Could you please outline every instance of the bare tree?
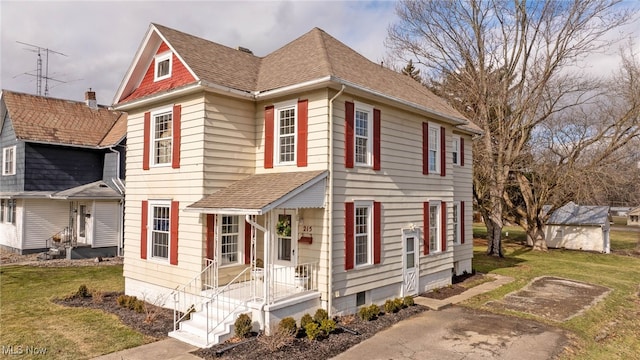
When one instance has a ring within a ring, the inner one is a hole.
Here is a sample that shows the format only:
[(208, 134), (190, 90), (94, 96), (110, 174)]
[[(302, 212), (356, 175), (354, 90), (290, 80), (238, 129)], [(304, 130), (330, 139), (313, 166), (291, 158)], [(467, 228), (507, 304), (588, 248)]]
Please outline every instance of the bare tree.
[(591, 94), (598, 84), (589, 80), (582, 74), (571, 75), (571, 69), (587, 56), (609, 45), (604, 36), (610, 31), (628, 22), (633, 14), (630, 10), (617, 9), (618, 0), (530, 1), (521, 0), (507, 1), (458, 0), (448, 1), (426, 0), (404, 0), (397, 5), (398, 22), (389, 28), (387, 44), (398, 56), (408, 54), (426, 69), (438, 94), (447, 97), (456, 108), (481, 127), (485, 133), (474, 143), (474, 194), (488, 229), (489, 243), (487, 254), (502, 257), (501, 237), (506, 190), (514, 170), (520, 169), (528, 156), (531, 136), (535, 128), (556, 114), (588, 102)]

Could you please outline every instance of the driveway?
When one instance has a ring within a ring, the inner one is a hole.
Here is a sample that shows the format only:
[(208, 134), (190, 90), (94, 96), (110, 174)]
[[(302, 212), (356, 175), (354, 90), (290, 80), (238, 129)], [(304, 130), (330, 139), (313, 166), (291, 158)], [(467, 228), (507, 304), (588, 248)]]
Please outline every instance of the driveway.
[(537, 322), (460, 307), (454, 306), (438, 311), (428, 311), (397, 324), (386, 330), (377, 334), (334, 358), (338, 360), (383, 359), (405, 360), (425, 359), (454, 360), (470, 359), (545, 360), (553, 358), (561, 352), (567, 342), (567, 338), (563, 331)]

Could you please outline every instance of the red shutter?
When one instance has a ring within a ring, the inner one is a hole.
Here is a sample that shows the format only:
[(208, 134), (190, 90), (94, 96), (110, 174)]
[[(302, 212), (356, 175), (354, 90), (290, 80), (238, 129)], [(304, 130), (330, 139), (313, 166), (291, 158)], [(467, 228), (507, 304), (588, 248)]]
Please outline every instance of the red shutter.
[(460, 166), (464, 166), (464, 138), (460, 138), (460, 149), (459, 153), (460, 161), (459, 160)]
[(461, 244), (465, 244), (465, 202), (461, 200), (459, 210), (458, 208), (459, 213), (460, 233), (460, 240)]
[(264, 168), (273, 168), (274, 141), (274, 106), (269, 106), (265, 108), (265, 115), (264, 113), (265, 121), (264, 127), (265, 131), (265, 136), (264, 159)]
[(244, 243), (244, 263), (246, 264), (250, 264), (251, 262), (251, 224), (245, 220)]
[(297, 167), (307, 167), (307, 153), (308, 131), (308, 100), (299, 100), (298, 103), (298, 126), (297, 153)]
[(206, 217), (206, 258), (213, 260), (215, 253), (215, 214), (207, 214)]
[(381, 113), (379, 109), (374, 109), (373, 137), (373, 170), (381, 170), (381, 158), (380, 160), (381, 154)]
[(141, 204), (141, 230), (140, 255), (141, 259), (147, 259), (147, 249), (148, 227), (148, 201), (143, 200)]
[(178, 236), (179, 214), (179, 201), (171, 201), (170, 218), (170, 264), (174, 265), (178, 265)]
[(345, 102), (345, 168), (353, 168), (354, 166), (354, 107), (354, 103), (350, 102)]
[(423, 234), (424, 238), (423, 239), (423, 251), (424, 255), (428, 255), (430, 251), (429, 246), (429, 230), (430, 226), (429, 217), (429, 202), (424, 202), (423, 205), (423, 218), (424, 226), (423, 224), (424, 229)]
[(149, 170), (150, 158), (150, 129), (151, 125), (150, 116), (150, 112), (144, 112), (143, 135), (143, 170)]
[(345, 205), (345, 270), (349, 270), (354, 268), (354, 228), (354, 202), (346, 202)]
[(423, 174), (428, 176), (429, 172), (429, 142), (428, 144), (429, 138), (429, 128), (428, 123), (424, 122), (422, 124), (422, 142), (423, 170)]
[(180, 167), (180, 158), (181, 136), (181, 105), (173, 105), (172, 126), (172, 168), (176, 169)]
[(442, 176), (446, 176), (446, 155), (445, 150), (446, 146), (445, 141), (446, 136), (445, 135), (445, 128), (441, 126), (440, 133), (440, 171), (441, 169), (440, 174)]
[(373, 241), (373, 246), (374, 264), (379, 264), (381, 261), (381, 202), (374, 202), (373, 205), (373, 230), (374, 234)]
[(447, 212), (446, 203), (442, 201), (441, 206), (441, 251), (445, 253), (447, 246), (447, 237), (446, 239), (447, 231)]

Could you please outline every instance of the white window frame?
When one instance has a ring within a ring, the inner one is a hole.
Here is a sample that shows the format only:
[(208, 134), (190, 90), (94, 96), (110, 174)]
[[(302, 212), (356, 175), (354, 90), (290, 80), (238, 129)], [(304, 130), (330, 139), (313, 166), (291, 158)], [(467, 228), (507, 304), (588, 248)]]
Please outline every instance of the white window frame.
[[(169, 51), (155, 56), (154, 61), (154, 82), (169, 78), (171, 77), (172, 71), (172, 52)], [(168, 73), (164, 75), (158, 76), (159, 64), (168, 59), (169, 63)]]
[[(2, 174), (4, 176), (10, 176), (16, 174), (16, 145), (8, 147), (3, 148)], [(11, 160), (10, 169), (8, 167), (7, 162)]]
[[(365, 267), (373, 264), (373, 220), (374, 222), (373, 213), (373, 201), (354, 201), (354, 212), (353, 216), (354, 222), (354, 231), (353, 229), (354, 237), (354, 249), (353, 253), (354, 259), (354, 267), (357, 268)], [(358, 263), (358, 235), (362, 236), (362, 235), (366, 236), (366, 261)], [(364, 229), (367, 233), (358, 232), (358, 209), (367, 209), (366, 220), (367, 223)]]
[(0, 223), (4, 223), (6, 218), (5, 213), (7, 199), (0, 199)]
[[(150, 137), (150, 142), (149, 151), (151, 151), (150, 157), (151, 161), (151, 166), (156, 167), (160, 167), (171, 166), (173, 158), (173, 133), (175, 129), (173, 129), (173, 107), (166, 107), (168, 108), (157, 109), (151, 112)], [(156, 138), (156, 126), (159, 118), (166, 115), (170, 115), (169, 124), (170, 122), (171, 132), (168, 137)], [(156, 158), (157, 147), (160, 141), (167, 141), (169, 145), (169, 152), (168, 161), (166, 162), (159, 163)]]
[[(146, 258), (163, 263), (169, 263), (171, 256), (171, 200), (150, 200), (148, 204), (148, 212), (147, 243), (150, 245), (147, 247), (148, 257)], [(154, 256), (154, 240), (153, 236), (154, 232), (167, 234), (167, 254), (166, 258), (162, 256)], [(166, 229), (154, 230), (154, 220), (155, 216), (154, 211), (155, 207), (162, 208), (167, 208), (167, 217)]]
[[(429, 173), (433, 173), (436, 174), (440, 173), (440, 137), (441, 137), (440, 133), (441, 129), (437, 126), (432, 126), (430, 123), (428, 134), (428, 157)], [(432, 160), (432, 153), (436, 156)], [(432, 139), (432, 134), (436, 135)]]
[(455, 165), (459, 165), (460, 163), (460, 155), (461, 157), (460, 148), (460, 141), (461, 143), (460, 136), (453, 135), (452, 140), (452, 164)]
[(454, 245), (461, 245), (461, 231), (464, 231), (461, 228), (461, 223), (460, 218), (464, 215), (460, 213), (461, 208), (460, 201), (454, 201), (452, 204), (452, 218), (453, 239)]
[[(374, 112), (373, 106), (355, 101), (354, 106), (354, 162), (355, 166), (368, 167), (372, 167), (373, 151), (373, 132)], [(358, 112), (365, 113), (367, 114), (367, 136), (358, 136)], [(365, 157), (366, 157), (365, 162), (358, 161), (358, 138), (363, 138), (367, 140), (366, 152)]]
[[(298, 131), (298, 100), (290, 100), (282, 103), (274, 104), (274, 113), (275, 111), (274, 120), (274, 151), (274, 163), (277, 165), (291, 165), (297, 163)], [(291, 110), (292, 108), (294, 111), (294, 125), (293, 134), (289, 134), (283, 135), (281, 132), (280, 120), (281, 120), (281, 111)], [(289, 161), (281, 161), (281, 139), (286, 136), (293, 139), (293, 159)]]
[[(224, 215), (220, 214), (218, 218), (218, 229), (219, 239), (217, 247), (220, 261), (219, 264), (219, 268), (234, 266), (244, 264), (244, 222), (242, 217), (237, 215)], [(223, 240), (227, 236), (237, 236), (236, 253), (236, 262), (225, 262), (223, 252)], [(236, 220), (237, 230), (236, 232), (224, 232), (224, 217), (233, 218)]]
[[(428, 238), (429, 246), (429, 255), (443, 252), (442, 251), (441, 244), (442, 229), (441, 231), (441, 201), (429, 201), (429, 240)], [(435, 211), (435, 219), (433, 219), (432, 215), (432, 211)], [(432, 239), (434, 242), (435, 246), (432, 246)]]

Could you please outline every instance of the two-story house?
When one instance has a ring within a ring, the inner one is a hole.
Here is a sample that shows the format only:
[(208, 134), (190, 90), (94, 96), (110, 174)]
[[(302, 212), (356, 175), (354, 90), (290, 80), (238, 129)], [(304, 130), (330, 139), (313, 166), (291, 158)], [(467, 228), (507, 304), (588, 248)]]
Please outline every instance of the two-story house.
[(70, 101), (3, 90), (0, 96), (0, 144), (2, 167), (0, 178), (0, 247), (21, 253), (42, 252), (52, 247), (68, 249), (67, 257), (115, 256), (121, 246), (122, 234), (124, 187), (123, 178), (126, 131), (126, 114), (97, 105), (94, 91), (85, 92), (85, 102)]
[(128, 112), (127, 190), (125, 201), (125, 249), (124, 272), (126, 293), (151, 299), (162, 297), (179, 311), (196, 310), (170, 335), (199, 346), (209, 346), (227, 337), (238, 312), (251, 312), (254, 323), (267, 332), (284, 316), (298, 317), (321, 307), (333, 314), (354, 313), (360, 306), (400, 296), (414, 295), (429, 289), (450, 284), (452, 275), (471, 271), (472, 138), (479, 129), (417, 81), (373, 63), (317, 27), (262, 58), (243, 48), (231, 48), (159, 25), (151, 24), (114, 98), (114, 108)]

